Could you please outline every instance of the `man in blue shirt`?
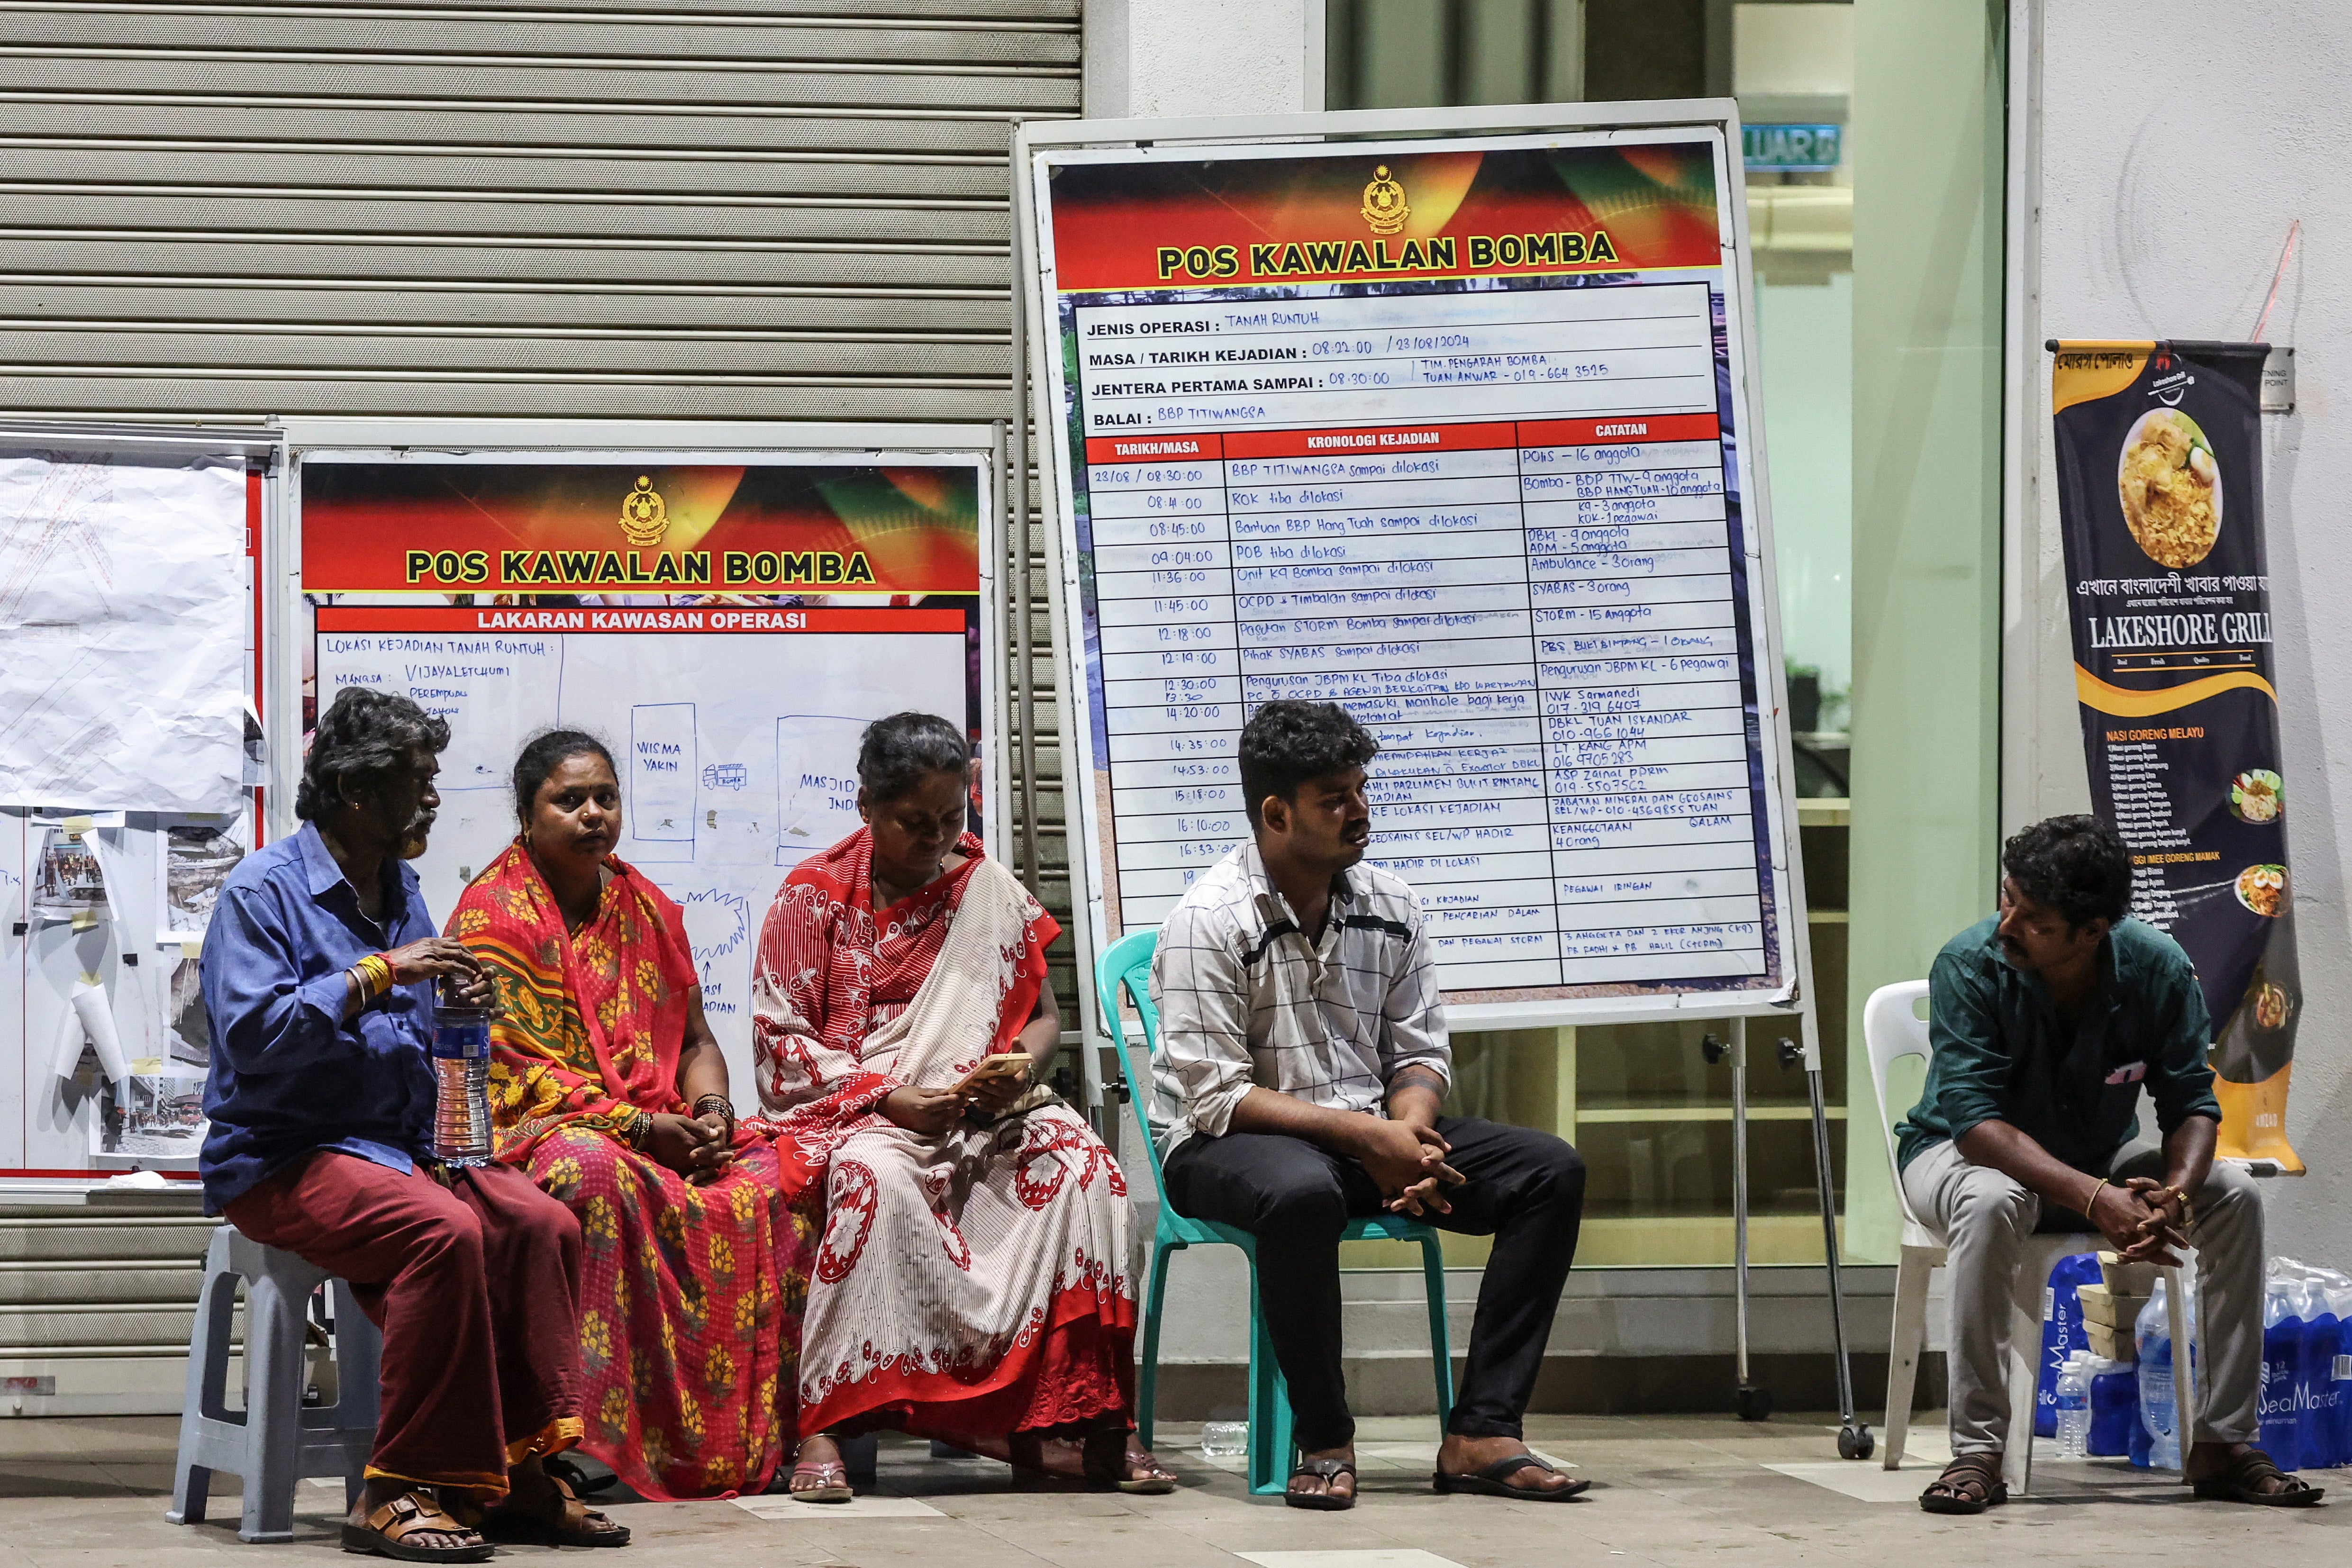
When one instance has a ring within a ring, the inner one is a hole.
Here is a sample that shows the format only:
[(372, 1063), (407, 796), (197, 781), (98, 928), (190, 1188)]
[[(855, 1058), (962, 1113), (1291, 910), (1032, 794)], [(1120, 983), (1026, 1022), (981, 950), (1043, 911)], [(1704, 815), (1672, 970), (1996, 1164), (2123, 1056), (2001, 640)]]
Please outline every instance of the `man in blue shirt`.
[[(2254, 1448), (2263, 1352), (2263, 1231), (2261, 1199), (2251, 1177), (2213, 1159), (2220, 1113), (2206, 1058), (2211, 1034), (2200, 987), (2186, 954), (2165, 934), (2129, 917), (2131, 857), (2112, 826), (2089, 816), (2062, 816), (2023, 830), (2004, 846), (1999, 914), (1959, 934), (1937, 955), (1929, 977), (1931, 1061), (1921, 1099), (1897, 1129), (1900, 1177), (1911, 1211), (1948, 1241), (1951, 1463), (1920, 1497), (1931, 1513), (1978, 1513), (2006, 1500), (2000, 1461), (2011, 1434), (2005, 1370), (2011, 1291), (2024, 1238), (2039, 1229), (2094, 1229), (2127, 1260), (2170, 1263), (2193, 1239), (2201, 1284), (2200, 1386), (2203, 1398), (2184, 1469), (2198, 1495), (2274, 1506), (2307, 1506), (2322, 1496)], [(2162, 1148), (2118, 1157), (2139, 1131), (2135, 1110), (2144, 1087), (2155, 1106)]]
[[(438, 937), (406, 860), (423, 852), (439, 800), (433, 783), (448, 727), (404, 697), (349, 687), (319, 719), (295, 805), (301, 831), (247, 857), (228, 878), (208, 929), (200, 971), (214, 1046), (205, 1103), (211, 1125), (200, 1161), (208, 1212), (222, 1213), (248, 1239), (291, 1252), (348, 1281), (383, 1336), (381, 1414), (364, 1493), (342, 1530), (344, 1548), (420, 1562), (477, 1562), (493, 1553), (488, 1532), (593, 1545), (622, 1545), (629, 1533), (583, 1507), (540, 1462), (582, 1435), (577, 1302), (582, 1237), (569, 1210), (511, 1167), (439, 1168), (429, 1156), (436, 1086), (428, 1059), (436, 980), (487, 1006), (490, 983), (463, 945)], [(460, 1521), (488, 1502), (480, 1531)]]

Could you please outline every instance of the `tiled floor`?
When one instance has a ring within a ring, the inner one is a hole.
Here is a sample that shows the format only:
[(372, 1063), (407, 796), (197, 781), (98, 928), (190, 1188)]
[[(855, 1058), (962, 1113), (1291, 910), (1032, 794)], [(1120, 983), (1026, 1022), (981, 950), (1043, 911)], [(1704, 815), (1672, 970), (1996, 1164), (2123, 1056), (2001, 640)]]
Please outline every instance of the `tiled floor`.
[[(1234, 1460), (1202, 1460), (1184, 1427), (1163, 1431), (1160, 1450), (1186, 1483), (1169, 1498), (1013, 1493), (1000, 1468), (980, 1460), (933, 1461), (921, 1445), (885, 1443), (880, 1492), (848, 1507), (821, 1508), (773, 1497), (696, 1504), (619, 1503), (612, 1511), (636, 1531), (636, 1543), (598, 1568), (1437, 1568), (1517, 1564), (1854, 1564), (1874, 1568), (1974, 1567), (2018, 1552), (2045, 1563), (2352, 1563), (2352, 1474), (2313, 1476), (2347, 1494), (2334, 1505), (2294, 1513), (2192, 1502), (2176, 1479), (2105, 1463), (2041, 1465), (2037, 1494), (1975, 1521), (1926, 1517), (1910, 1501), (1941, 1454), (1940, 1424), (1923, 1418), (1902, 1471), (1836, 1460), (1832, 1431), (1817, 1418), (1789, 1416), (1750, 1427), (1724, 1416), (1538, 1417), (1530, 1437), (1597, 1483), (1582, 1500), (1549, 1505), (1433, 1495), (1425, 1480), (1433, 1447), (1425, 1421), (1391, 1418), (1363, 1424), (1363, 1502), (1346, 1515), (1304, 1513), (1247, 1495)], [(246, 1547), (235, 1540), (236, 1497), (215, 1496), (211, 1524), (187, 1529), (163, 1521), (176, 1428), (168, 1419), (0, 1422), (0, 1568), (232, 1568), (233, 1563), (334, 1563), (340, 1484), (305, 1483), (293, 1545)], [(543, 1557), (547, 1550), (522, 1548), (501, 1557)]]

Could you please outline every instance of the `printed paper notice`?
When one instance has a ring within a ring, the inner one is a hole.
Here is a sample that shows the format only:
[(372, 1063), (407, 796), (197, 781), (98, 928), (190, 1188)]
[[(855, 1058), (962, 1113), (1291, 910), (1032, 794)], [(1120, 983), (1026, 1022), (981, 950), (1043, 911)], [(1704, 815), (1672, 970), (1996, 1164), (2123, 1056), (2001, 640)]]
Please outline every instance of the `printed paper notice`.
[(0, 662), (0, 805), (181, 811), (235, 810), (243, 779), (246, 478), (240, 469), (159, 467), (0, 456), (0, 633), (14, 655)]

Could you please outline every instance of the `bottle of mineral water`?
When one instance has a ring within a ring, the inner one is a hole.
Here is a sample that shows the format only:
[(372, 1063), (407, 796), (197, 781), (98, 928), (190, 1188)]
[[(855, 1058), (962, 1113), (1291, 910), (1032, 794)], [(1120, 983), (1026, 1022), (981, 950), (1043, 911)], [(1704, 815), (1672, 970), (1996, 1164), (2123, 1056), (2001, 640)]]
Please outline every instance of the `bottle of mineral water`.
[(2092, 1371), (2087, 1354), (2079, 1352), (2070, 1357), (2059, 1372), (2055, 1385), (2055, 1433), (2060, 1458), (2079, 1459), (2087, 1458), (2087, 1439), (2091, 1415), (2090, 1405)]
[(2181, 1464), (2180, 1445), (2175, 1427), (2174, 1349), (2170, 1336), (2165, 1281), (2159, 1277), (2134, 1327), (2138, 1354), (2138, 1386), (2141, 1423), (2150, 1440), (2147, 1464), (2151, 1468), (2179, 1469)]
[(461, 1166), (486, 1166), (491, 1162), (492, 1122), (488, 1099), (490, 1009), (457, 1001), (448, 977), (444, 977), (437, 994), (431, 1055), (436, 1084), (436, 1102), (432, 1139), (432, 1154), (443, 1165)]

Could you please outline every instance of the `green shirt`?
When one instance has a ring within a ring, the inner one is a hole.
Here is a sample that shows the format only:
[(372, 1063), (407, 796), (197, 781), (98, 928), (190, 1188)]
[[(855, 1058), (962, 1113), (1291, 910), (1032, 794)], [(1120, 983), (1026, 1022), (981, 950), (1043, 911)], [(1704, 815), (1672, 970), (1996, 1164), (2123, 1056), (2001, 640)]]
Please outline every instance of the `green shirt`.
[(2104, 1175), (2116, 1152), (2137, 1134), (2137, 1106), (2144, 1082), (2166, 1136), (2191, 1116), (2221, 1119), (2206, 1059), (2211, 1033), (2200, 983), (2186, 954), (2171, 938), (2143, 922), (2127, 918), (2113, 928), (2095, 959), (2096, 985), (2072, 1030), (2063, 1023), (2042, 979), (2011, 967), (1995, 935), (1997, 920), (1989, 918), (1957, 936), (1940, 951), (1929, 973), (1929, 1032), (1933, 1051), (1921, 1100), (1897, 1127), (1899, 1166), (1938, 1142), (1958, 1139), (1984, 1120), (2002, 1120), (2032, 1137), (2050, 1155), (2080, 1170)]

